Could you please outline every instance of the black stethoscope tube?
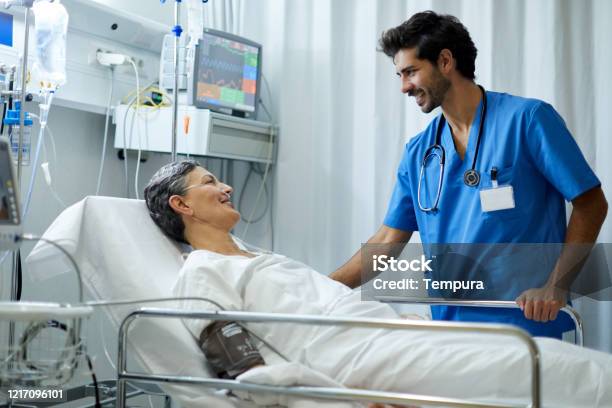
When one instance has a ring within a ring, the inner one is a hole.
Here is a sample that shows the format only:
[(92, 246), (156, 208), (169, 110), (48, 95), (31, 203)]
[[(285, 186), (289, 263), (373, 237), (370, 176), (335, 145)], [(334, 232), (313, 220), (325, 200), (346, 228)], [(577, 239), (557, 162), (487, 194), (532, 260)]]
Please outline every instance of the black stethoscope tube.
[[(443, 113), (440, 117), (437, 127), (435, 142), (433, 145), (429, 146), (424, 155), (419, 176), (419, 182), (417, 194), (417, 199), (419, 207), (422, 211), (428, 212), (437, 210), (437, 206), (440, 198), (445, 164), (445, 150), (441, 143), (441, 135), (446, 121)], [(425, 207), (421, 205), (420, 194), (421, 184), (424, 174), (424, 169), (427, 161), (434, 156), (440, 157), (440, 174), (436, 197), (433, 207)], [(464, 173), (464, 184), (469, 187), (474, 187), (478, 185), (480, 181), (480, 174), (476, 169), (476, 164), (478, 157), (487, 109), (487, 101), (485, 89), (479, 85), (478, 86), (482, 94), (482, 107), (480, 117), (480, 122), (477, 137), (475, 153), (473, 159), (471, 168)], [(440, 153), (435, 152), (439, 149)]]

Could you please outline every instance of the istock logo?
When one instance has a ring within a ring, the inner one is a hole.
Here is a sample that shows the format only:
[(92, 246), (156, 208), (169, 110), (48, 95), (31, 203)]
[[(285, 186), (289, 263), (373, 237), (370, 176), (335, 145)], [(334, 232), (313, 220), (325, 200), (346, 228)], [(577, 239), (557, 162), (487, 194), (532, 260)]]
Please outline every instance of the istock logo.
[(431, 267), (429, 266), (432, 261), (431, 259), (427, 260), (423, 254), (420, 259), (407, 260), (403, 259), (399, 260), (391, 256), (383, 255), (373, 255), (372, 260), (373, 271), (380, 272), (390, 271), (397, 272), (404, 272), (408, 271), (419, 272), (432, 271)]

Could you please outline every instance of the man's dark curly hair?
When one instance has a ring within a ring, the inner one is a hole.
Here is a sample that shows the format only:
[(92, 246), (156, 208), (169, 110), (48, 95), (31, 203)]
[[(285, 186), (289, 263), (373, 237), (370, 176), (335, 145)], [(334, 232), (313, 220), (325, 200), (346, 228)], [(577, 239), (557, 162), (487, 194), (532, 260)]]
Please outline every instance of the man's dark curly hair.
[(379, 42), (382, 51), (388, 56), (392, 58), (402, 49), (417, 48), (417, 58), (429, 60), (432, 64), (437, 65), (439, 54), (444, 49), (449, 49), (456, 61), (458, 71), (465, 77), (471, 80), (475, 80), (475, 62), (477, 54), (477, 50), (466, 28), (456, 17), (449, 15), (441, 15), (431, 11), (426, 11), (415, 14), (408, 20), (396, 27), (383, 32)]
[(195, 161), (189, 160), (187, 161), (175, 162), (167, 164), (157, 171), (144, 189), (144, 198), (151, 217), (156, 224), (166, 235), (175, 240), (180, 242), (187, 243), (184, 237), (184, 224), (180, 215), (174, 212), (169, 203), (169, 198), (174, 195), (183, 195), (187, 192), (186, 177), (191, 171), (201, 165)]

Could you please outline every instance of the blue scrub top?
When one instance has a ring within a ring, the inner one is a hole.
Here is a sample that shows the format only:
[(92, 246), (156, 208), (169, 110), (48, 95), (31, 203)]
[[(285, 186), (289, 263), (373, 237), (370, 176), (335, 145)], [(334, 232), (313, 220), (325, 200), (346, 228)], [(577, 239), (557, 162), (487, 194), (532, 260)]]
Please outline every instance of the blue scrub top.
[[(446, 160), (441, 193), (436, 213), (420, 211), (417, 200), (417, 192), (422, 161), (428, 147), (435, 143), (437, 127), (440, 117), (435, 118), (426, 129), (408, 142), (398, 169), (396, 183), (384, 222), (387, 226), (407, 231), (419, 231), (423, 244), (464, 243), (564, 243), (566, 229), (565, 200), (570, 201), (587, 191), (600, 185), (562, 119), (552, 106), (542, 101), (487, 91), (487, 111), (476, 166), (482, 178), (478, 187), (467, 187), (463, 181), (463, 173), (472, 166), (480, 122), (481, 101), (472, 125), (464, 160), (460, 158), (455, 148), (448, 122), (444, 126), (440, 143), (445, 148)], [(545, 324), (526, 320), (520, 310), (444, 307), (432, 308), (434, 318), (447, 320), (492, 321), (517, 324), (533, 334), (560, 337), (562, 332), (572, 328), (572, 322), (563, 314), (554, 322)], [(515, 208), (489, 212), (482, 212), (479, 191), (492, 187), (491, 170), (494, 166), (498, 169), (497, 178), (500, 186), (511, 185), (514, 191)], [(432, 206), (438, 186), (439, 162), (431, 159), (426, 165), (421, 188), (421, 203), (426, 207)], [(514, 300), (523, 290), (544, 285), (550, 271), (534, 272), (531, 282), (520, 285), (509, 285), (505, 293), (496, 292), (493, 300)], [(503, 276), (504, 281), (512, 282), (513, 276)]]

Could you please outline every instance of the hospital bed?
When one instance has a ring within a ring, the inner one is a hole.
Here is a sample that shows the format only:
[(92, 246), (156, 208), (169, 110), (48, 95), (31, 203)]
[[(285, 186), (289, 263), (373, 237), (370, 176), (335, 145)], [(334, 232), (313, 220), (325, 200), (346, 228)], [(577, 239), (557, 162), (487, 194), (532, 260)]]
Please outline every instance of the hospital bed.
[[(525, 345), (529, 352), (531, 387), (528, 404), (533, 407), (540, 407), (540, 354), (534, 341), (526, 332), (510, 326), (439, 322), (267, 314), (225, 311), (208, 312), (204, 303), (201, 311), (189, 312), (178, 310), (173, 304), (161, 301), (153, 306), (143, 301), (135, 305), (119, 304), (105, 309), (112, 322), (119, 330), (118, 381), (118, 407), (124, 407), (126, 383), (132, 380), (158, 383), (184, 407), (241, 407), (252, 405), (230, 397), (224, 393), (204, 391), (209, 388), (251, 393), (275, 393), (300, 399), (311, 399), (318, 401), (315, 406), (323, 406), (322, 400), (374, 401), (392, 403), (464, 407), (499, 407), (522, 406), (527, 404), (479, 402), (439, 397), (343, 388), (339, 386), (311, 386), (307, 384), (278, 382), (269, 384), (261, 384), (214, 379), (206, 366), (204, 357), (179, 318), (189, 317), (221, 320), (318, 324), (405, 330), (425, 329), (433, 331), (472, 331), (512, 336)], [(98, 301), (92, 303), (102, 305), (106, 302), (130, 299), (171, 298), (171, 289), (184, 260), (183, 248), (166, 238), (150, 219), (143, 201), (101, 197), (89, 197), (64, 211), (48, 229), (43, 237), (59, 242), (75, 258), (80, 267), (84, 285)], [(40, 243), (32, 252), (26, 261), (29, 272), (40, 279), (52, 277), (55, 273), (70, 271), (70, 264), (64, 260), (50, 246)], [(127, 367), (128, 356), (134, 356), (146, 372), (133, 371)]]

